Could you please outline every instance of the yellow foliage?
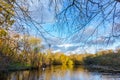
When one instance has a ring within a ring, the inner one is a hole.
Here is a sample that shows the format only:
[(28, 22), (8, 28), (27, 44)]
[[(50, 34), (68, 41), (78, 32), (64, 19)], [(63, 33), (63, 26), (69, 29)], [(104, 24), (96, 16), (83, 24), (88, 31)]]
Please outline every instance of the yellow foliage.
[(68, 65), (73, 65), (74, 64), (72, 60), (68, 60)]
[(4, 29), (0, 29), (0, 37), (6, 36), (7, 34), (7, 33)]
[(33, 37), (29, 37), (29, 43), (33, 45), (36, 45), (40, 43), (41, 41), (41, 39), (39, 38)]

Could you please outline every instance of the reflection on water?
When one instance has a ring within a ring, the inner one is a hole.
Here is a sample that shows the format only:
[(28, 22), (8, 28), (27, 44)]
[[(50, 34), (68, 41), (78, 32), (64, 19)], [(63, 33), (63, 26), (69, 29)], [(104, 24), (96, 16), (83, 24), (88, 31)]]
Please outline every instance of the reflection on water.
[(65, 66), (65, 65), (63, 66), (53, 66), (45, 69), (45, 71), (40, 70), (26, 71), (8, 72), (10, 73), (0, 73), (0, 80), (120, 80), (120, 75), (118, 74), (113, 74), (94, 72), (89, 72), (88, 70), (81, 66), (77, 67), (69, 66)]

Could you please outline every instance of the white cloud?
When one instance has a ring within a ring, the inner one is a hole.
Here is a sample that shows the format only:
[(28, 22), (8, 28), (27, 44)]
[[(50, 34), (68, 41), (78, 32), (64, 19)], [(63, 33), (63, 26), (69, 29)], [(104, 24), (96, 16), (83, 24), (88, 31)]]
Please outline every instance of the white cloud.
[(63, 45), (58, 45), (58, 47), (63, 47), (67, 48), (73, 46), (73, 44), (61, 44)]
[(61, 49), (57, 49), (57, 50), (52, 51), (53, 53), (62, 52)]
[(84, 32), (84, 36), (85, 35), (89, 36), (90, 35), (94, 32), (95, 28), (92, 26), (90, 26), (86, 28)]
[(67, 49), (68, 48), (75, 47), (79, 46), (79, 44), (71, 43), (72, 44), (66, 43), (58, 45), (57, 44), (58, 47)]

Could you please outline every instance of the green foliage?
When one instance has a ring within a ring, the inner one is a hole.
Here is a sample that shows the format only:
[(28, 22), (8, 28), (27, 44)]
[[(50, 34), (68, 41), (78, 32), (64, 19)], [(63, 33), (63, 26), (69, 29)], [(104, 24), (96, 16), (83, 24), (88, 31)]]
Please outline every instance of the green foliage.
[(116, 67), (120, 65), (120, 61), (119, 63), (120, 57), (120, 53), (115, 53), (111, 50), (107, 50), (105, 51), (101, 51), (96, 54), (98, 55), (94, 54), (96, 55), (87, 56), (84, 60), (84, 63), (87, 65), (95, 65), (106, 66), (110, 66), (115, 67), (116, 65)]

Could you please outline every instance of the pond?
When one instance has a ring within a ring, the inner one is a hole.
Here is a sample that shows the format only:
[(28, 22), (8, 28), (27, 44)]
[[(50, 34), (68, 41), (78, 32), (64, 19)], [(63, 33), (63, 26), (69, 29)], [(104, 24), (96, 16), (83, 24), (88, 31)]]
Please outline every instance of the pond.
[(82, 66), (72, 67), (74, 66), (51, 66), (53, 67), (49, 67), (44, 70), (40, 70), (24, 71), (19, 71), (4, 73), (0, 73), (0, 80), (120, 80), (120, 74), (118, 73), (115, 74), (111, 73), (104, 73), (96, 71), (92, 70), (94, 71), (90, 70), (90, 71), (85, 68)]

